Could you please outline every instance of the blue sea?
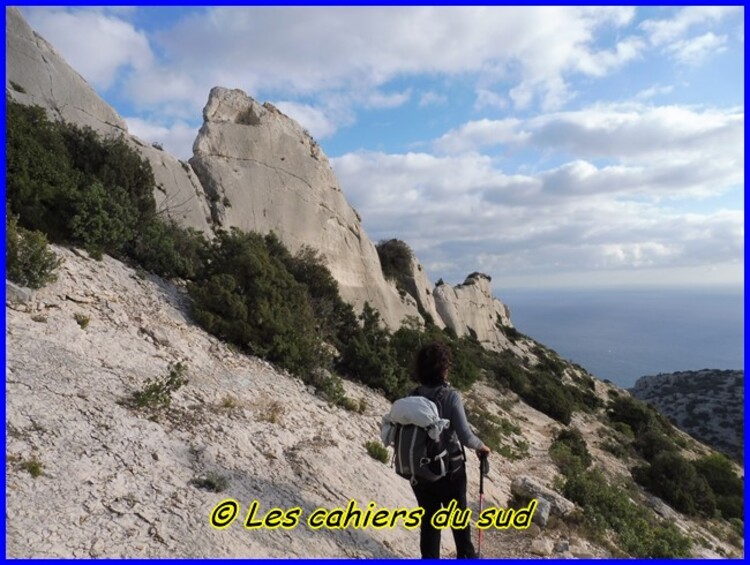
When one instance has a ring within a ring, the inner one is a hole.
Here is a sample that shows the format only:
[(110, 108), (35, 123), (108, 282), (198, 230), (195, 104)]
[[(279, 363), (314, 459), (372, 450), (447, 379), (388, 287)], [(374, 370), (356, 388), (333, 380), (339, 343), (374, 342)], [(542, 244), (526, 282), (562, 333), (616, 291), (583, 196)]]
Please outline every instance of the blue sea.
[(580, 365), (602, 380), (607, 379), (624, 388), (630, 388), (640, 376), (687, 370), (712, 369), (744, 369), (744, 294), (742, 289), (653, 289), (599, 290), (509, 290), (499, 293), (498, 298), (510, 307), (512, 321), (518, 330), (555, 351), (563, 357)]

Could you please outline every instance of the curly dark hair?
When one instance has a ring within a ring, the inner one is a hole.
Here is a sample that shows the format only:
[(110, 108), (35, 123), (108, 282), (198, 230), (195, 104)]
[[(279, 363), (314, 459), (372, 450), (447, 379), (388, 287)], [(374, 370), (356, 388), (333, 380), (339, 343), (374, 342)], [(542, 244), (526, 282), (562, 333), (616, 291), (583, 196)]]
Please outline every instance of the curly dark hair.
[(453, 355), (449, 346), (442, 342), (437, 341), (423, 346), (417, 354), (416, 363), (416, 376), (418, 381), (424, 385), (437, 385), (445, 382), (448, 370), (452, 367)]

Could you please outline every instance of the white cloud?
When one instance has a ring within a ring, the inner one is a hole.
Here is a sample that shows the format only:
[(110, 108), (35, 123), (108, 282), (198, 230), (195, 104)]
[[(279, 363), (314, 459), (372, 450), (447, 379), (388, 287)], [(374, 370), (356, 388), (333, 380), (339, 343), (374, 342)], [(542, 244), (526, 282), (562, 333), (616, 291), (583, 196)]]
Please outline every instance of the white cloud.
[(419, 102), (420, 107), (436, 106), (440, 106), (446, 104), (448, 100), (447, 96), (439, 94), (433, 91), (428, 91), (421, 94)]
[(682, 64), (697, 65), (703, 63), (711, 55), (720, 53), (726, 50), (727, 35), (717, 35), (710, 31), (690, 37), (684, 37), (697, 27), (705, 29), (719, 24), (724, 20), (742, 13), (743, 8), (738, 6), (692, 6), (680, 10), (671, 19), (647, 20), (639, 25), (648, 35), (650, 41), (653, 45), (663, 47), (665, 52)]
[(588, 52), (582, 53), (579, 64), (582, 71), (589, 75), (601, 77), (607, 74), (613, 70), (639, 57), (645, 48), (645, 44), (640, 38), (630, 37), (622, 41), (618, 42), (614, 50), (610, 51)]
[(123, 68), (131, 68), (137, 72), (146, 70), (153, 64), (153, 56), (148, 40), (144, 34), (138, 31), (129, 23), (100, 10), (90, 10), (71, 12), (62, 9), (52, 8), (46, 9), (28, 8), (23, 12), (30, 25), (50, 42), (80, 74), (97, 88), (107, 90), (113, 85)]
[(680, 63), (691, 65), (698, 65), (702, 63), (711, 55), (720, 53), (726, 51), (727, 39), (726, 35), (718, 36), (710, 32), (700, 36), (675, 42), (666, 49)]
[(736, 6), (692, 6), (681, 9), (672, 19), (646, 20), (639, 26), (648, 33), (651, 42), (655, 45), (661, 45), (672, 42), (682, 37), (691, 29), (697, 26), (714, 24), (728, 17), (742, 12), (743, 8)]
[[(353, 152), (331, 160), (347, 197), (359, 209), (372, 238), (399, 237), (409, 242), (428, 268), (441, 268), (431, 276), (457, 281), (478, 268), (489, 271), (497, 280), (561, 280), (598, 269), (621, 273), (628, 268), (662, 274), (668, 269), (694, 270), (742, 263), (744, 246), (744, 212), (738, 211), (679, 214), (664, 206), (713, 197), (744, 184), (744, 110), (644, 104), (600, 104), (568, 112), (558, 109), (583, 94), (580, 78), (599, 79), (648, 54), (652, 48), (690, 65), (728, 46), (727, 30), (713, 28), (740, 9), (692, 7), (677, 11), (671, 18), (644, 22), (633, 36), (635, 8), (553, 7), (266, 8), (208, 8), (148, 37), (132, 26), (132, 12), (27, 8), (30, 23), (51, 41), (84, 77), (102, 89), (121, 85), (137, 109), (148, 109), (148, 117), (127, 118), (131, 132), (186, 159), (197, 131), (187, 121), (198, 117), (212, 86), (221, 85), (267, 98), (322, 139), (355, 122), (357, 108), (394, 108), (414, 99), (421, 107), (448, 101), (444, 94), (429, 89), (439, 82), (466, 84), (475, 91), (474, 110), (529, 110), (504, 119), (479, 119), (456, 127), (433, 141), (432, 148), (441, 154)], [(656, 85), (636, 95), (642, 101), (668, 93), (671, 87)], [(514, 151), (540, 156), (526, 168), (506, 156)], [(498, 159), (478, 152), (502, 146)], [(428, 83), (408, 87), (408, 80), (427, 77)]]
[(670, 93), (674, 91), (674, 86), (671, 85), (665, 86), (654, 85), (654, 86), (648, 88), (640, 91), (635, 95), (635, 99), (639, 101), (644, 101), (649, 100), (656, 97), (665, 95)]
[[(735, 181), (744, 164), (744, 111), (737, 109), (704, 109), (669, 105), (657, 106), (632, 103), (628, 104), (603, 104), (576, 111), (543, 114), (527, 120), (481, 120), (469, 122), (441, 136), (434, 144), (437, 150), (450, 153), (471, 152), (498, 145), (529, 147), (566, 154), (582, 159), (613, 158), (624, 164), (682, 164), (704, 170), (723, 167)], [(723, 174), (715, 180), (720, 184), (720, 179), (727, 181), (727, 174)]]
[(371, 92), (366, 98), (365, 106), (372, 108), (393, 108), (401, 106), (410, 100), (411, 96), (411, 89), (408, 89), (402, 92), (392, 93), (387, 94), (377, 91)]
[(469, 152), (485, 146), (489, 146), (501, 144), (521, 144), (530, 136), (522, 130), (523, 123), (517, 119), (493, 120), (483, 119), (477, 121), (473, 121), (465, 124), (456, 130), (449, 131), (433, 143), (435, 147), (439, 152), (453, 153)]
[(308, 129), (313, 136), (318, 139), (323, 139), (333, 134), (337, 129), (337, 124), (325, 114), (323, 110), (309, 105), (286, 101), (278, 101), (273, 104), (285, 114), (300, 123), (304, 128)]
[[(396, 77), (419, 74), (463, 76), (473, 72), (489, 85), (502, 78), (518, 84), (511, 96), (519, 105), (527, 105), (536, 97), (552, 108), (570, 97), (566, 76), (577, 73), (600, 76), (630, 61), (636, 48), (633, 40), (625, 40), (611, 51), (596, 48), (596, 35), (606, 27), (626, 25), (632, 18), (633, 8), (540, 7), (517, 8), (499, 7), (339, 7), (271, 8), (241, 7), (209, 8), (204, 12), (188, 15), (171, 28), (152, 37), (163, 59), (141, 76), (134, 76), (130, 90), (139, 102), (147, 104), (182, 100), (196, 107), (213, 85), (241, 88), (252, 95), (262, 92), (310, 95), (346, 89), (373, 94), (359, 98), (363, 102), (394, 104), (406, 101), (406, 92), (386, 97), (377, 89)], [(166, 79), (166, 88), (160, 89), (161, 80)]]
[(479, 111), (486, 108), (505, 109), (508, 107), (508, 100), (502, 96), (490, 90), (482, 88), (476, 90), (476, 100), (474, 106), (474, 111)]
[[(540, 276), (550, 284), (587, 272), (605, 282), (604, 272), (621, 278), (627, 269), (638, 271), (643, 280), (685, 282), (669, 278), (669, 272), (699, 274), (713, 266), (735, 284), (744, 253), (744, 215), (742, 211), (711, 211), (687, 214), (673, 211), (670, 206), (735, 190), (744, 182), (742, 143), (744, 115), (740, 110), (710, 110), (632, 105), (627, 107), (601, 107), (575, 113), (559, 113), (523, 121), (476, 121), (445, 135), (435, 144), (454, 149), (476, 148), (488, 139), (565, 148), (573, 154), (624, 155), (623, 162), (600, 167), (580, 157), (556, 167), (529, 174), (518, 174), (500, 170), (490, 156), (465, 151), (440, 157), (423, 153), (395, 154), (359, 152), (331, 160), (346, 195), (361, 214), (372, 239), (398, 237), (410, 243), (432, 277), (457, 282), (477, 268), (494, 275), (497, 287), (507, 281), (528, 281)], [(532, 124), (527, 139), (518, 135)]]
[(130, 133), (147, 142), (161, 144), (166, 151), (181, 159), (186, 160), (192, 156), (192, 147), (198, 133), (198, 129), (184, 122), (176, 122), (167, 126), (135, 117), (125, 118)]

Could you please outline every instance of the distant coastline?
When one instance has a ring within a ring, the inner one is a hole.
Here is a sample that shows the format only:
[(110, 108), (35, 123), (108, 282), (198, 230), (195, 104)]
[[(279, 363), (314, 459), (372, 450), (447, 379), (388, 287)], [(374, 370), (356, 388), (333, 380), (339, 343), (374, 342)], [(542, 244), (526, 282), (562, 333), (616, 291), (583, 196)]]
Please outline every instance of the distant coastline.
[(713, 287), (709, 288), (679, 288), (575, 289), (509, 289), (500, 293), (500, 298), (510, 307), (512, 320), (518, 330), (555, 350), (563, 357), (581, 365), (601, 380), (607, 379), (624, 388), (630, 388), (640, 376), (710, 368), (738, 370), (744, 368), (744, 289), (735, 287)]

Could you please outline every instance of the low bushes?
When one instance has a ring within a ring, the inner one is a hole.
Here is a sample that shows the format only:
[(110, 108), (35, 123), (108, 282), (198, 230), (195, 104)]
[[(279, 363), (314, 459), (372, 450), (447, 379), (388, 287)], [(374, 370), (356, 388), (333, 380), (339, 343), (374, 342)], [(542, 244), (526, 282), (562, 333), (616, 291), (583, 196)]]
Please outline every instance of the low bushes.
[(707, 517), (713, 517), (716, 507), (716, 501), (715, 496), (705, 479), (699, 475), (692, 463), (676, 452), (669, 451), (657, 454), (649, 465), (638, 467), (633, 470), (634, 479), (652, 493), (663, 499), (677, 510), (689, 515), (701, 515)]
[(383, 463), (388, 463), (389, 456), (388, 451), (383, 445), (376, 441), (369, 441), (364, 444), (367, 452), (372, 458), (377, 460)]
[(253, 354), (263, 357), (294, 373), (302, 375), (308, 374), (315, 368), (322, 365), (325, 355), (316, 336), (316, 324), (305, 286), (297, 281), (278, 258), (272, 254), (263, 236), (234, 229), (230, 232), (220, 232), (210, 247), (211, 262), (202, 270), (200, 277), (188, 285), (194, 317), (207, 330)]
[(550, 447), (549, 452), (552, 459), (564, 474), (568, 475), (572, 473), (581, 471), (589, 467), (592, 462), (592, 458), (585, 441), (579, 430), (573, 428), (562, 430), (557, 434)]
[(656, 521), (647, 509), (631, 501), (626, 490), (619, 486), (609, 484), (599, 470), (592, 470), (568, 473), (563, 489), (564, 496), (583, 507), (583, 521), (585, 526), (593, 536), (603, 539), (606, 531), (612, 532), (620, 548), (631, 557), (672, 558), (674, 557), (690, 557), (691, 540), (680, 533), (674, 525)]
[(18, 226), (17, 219), (6, 206), (6, 275), (9, 280), (22, 286), (37, 289), (56, 280), (55, 272), (60, 264), (60, 260), (56, 256), (49, 248), (46, 237), (42, 232), (28, 230)]

